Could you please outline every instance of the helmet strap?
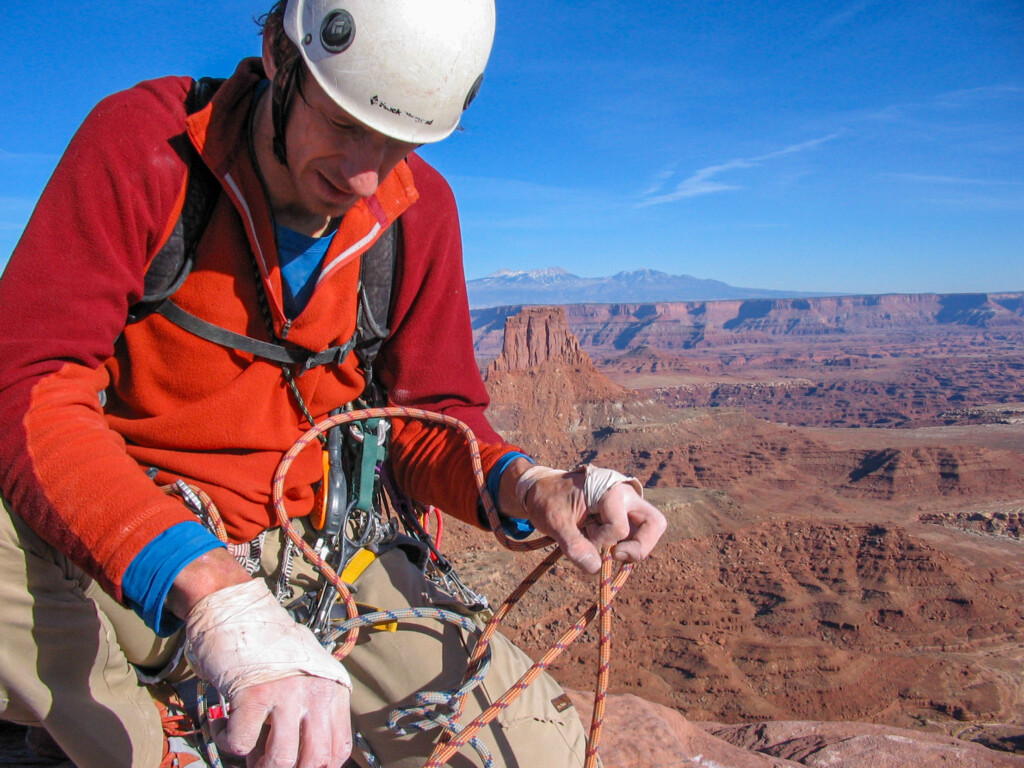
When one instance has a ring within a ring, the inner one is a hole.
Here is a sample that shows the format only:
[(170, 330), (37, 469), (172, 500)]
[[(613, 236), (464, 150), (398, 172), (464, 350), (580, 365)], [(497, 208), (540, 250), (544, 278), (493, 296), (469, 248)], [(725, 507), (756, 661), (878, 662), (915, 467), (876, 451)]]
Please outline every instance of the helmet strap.
[(275, 74), (272, 84), (271, 92), (272, 102), (272, 121), (274, 130), (273, 143), (273, 152), (278, 161), (283, 165), (287, 165), (285, 133), (288, 114), (289, 114), (295, 91), (299, 84), (297, 80), (299, 69), (302, 65), (300, 57), (297, 56), (280, 66)]

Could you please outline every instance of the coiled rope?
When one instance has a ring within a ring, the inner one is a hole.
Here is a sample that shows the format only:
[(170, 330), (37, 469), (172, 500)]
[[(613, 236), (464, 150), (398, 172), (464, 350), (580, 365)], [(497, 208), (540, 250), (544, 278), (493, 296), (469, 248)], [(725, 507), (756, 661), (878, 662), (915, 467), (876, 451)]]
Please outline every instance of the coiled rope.
[[(507, 708), (599, 617), (599, 664), (592, 717), (586, 751), (585, 768), (596, 768), (609, 677), (611, 641), (611, 602), (632, 571), (632, 564), (622, 564), (616, 573), (609, 550), (602, 551), (599, 598), (512, 687), (464, 727), (459, 723), (468, 693), (484, 678), (490, 658), (490, 641), (501, 622), (520, 599), (563, 555), (556, 548), (532, 571), (495, 612), (474, 646), (462, 684), (452, 692), (420, 692), (411, 707), (392, 711), (387, 725), (400, 736), (414, 730), (443, 729), (424, 768), (441, 768), (466, 744), (474, 748), (487, 768), (493, 767), (493, 758), (475, 735)], [(556, 544), (549, 536), (522, 541), (509, 538), (503, 531), (495, 504), (487, 488), (477, 439), (468, 425), (450, 416), (402, 406), (391, 406), (338, 413), (311, 426), (282, 457), (272, 481), (272, 501), (281, 529), (303, 556), (336, 588), (346, 611), (346, 619), (337, 623), (330, 639), (345, 638), (332, 655), (342, 661), (355, 646), (360, 628), (388, 621), (429, 617), (456, 624), (473, 633), (477, 629), (467, 617), (437, 608), (414, 608), (397, 611), (383, 611), (360, 616), (351, 593), (335, 570), (307, 543), (292, 524), (284, 503), (285, 481), (293, 461), (313, 440), (320, 440), (322, 434), (341, 424), (378, 418), (403, 418), (442, 424), (461, 433), (467, 443), (475, 481), (491, 530), (502, 546), (514, 551), (533, 551)], [(209, 497), (200, 497), (215, 529), (221, 536), (224, 528)], [(422, 718), (403, 727), (398, 722), (413, 715)], [(430, 707), (448, 707), (450, 716)], [(379, 764), (370, 752), (366, 754), (372, 766)], [(357, 734), (356, 741), (366, 751), (364, 740)], [(211, 754), (215, 767), (221, 762)]]

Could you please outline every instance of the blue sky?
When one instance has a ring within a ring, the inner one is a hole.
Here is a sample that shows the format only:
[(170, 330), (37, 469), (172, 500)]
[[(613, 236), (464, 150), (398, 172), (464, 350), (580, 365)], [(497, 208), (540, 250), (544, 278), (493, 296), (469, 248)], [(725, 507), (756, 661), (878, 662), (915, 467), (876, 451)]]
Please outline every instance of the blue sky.
[[(587, 277), (646, 267), (751, 287), (860, 293), (1024, 290), (1024, 4), (1019, 0), (902, 0), (641, 2), (498, 0), (498, 35), (482, 91), (455, 137), (422, 151), (451, 181), (461, 208), (469, 279), (498, 270), (560, 266)], [(169, 0), (160, 4), (44, 1), (5, 7), (5, 52), (0, 83), (6, 119), (0, 124), (0, 261), (5, 263), (51, 171), (84, 114), (104, 95), (147, 78), (169, 74), (228, 75), (239, 58), (260, 50), (253, 18), (271, 0)]]

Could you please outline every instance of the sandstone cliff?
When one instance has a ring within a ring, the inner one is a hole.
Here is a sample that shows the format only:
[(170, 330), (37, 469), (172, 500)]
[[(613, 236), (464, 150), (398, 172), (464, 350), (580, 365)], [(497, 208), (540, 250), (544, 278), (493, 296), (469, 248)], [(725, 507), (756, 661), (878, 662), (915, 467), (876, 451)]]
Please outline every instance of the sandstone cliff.
[(486, 381), (493, 402), (488, 414), (492, 424), (512, 442), (525, 442), (537, 458), (554, 465), (574, 464), (592, 440), (592, 425), (621, 423), (635, 419), (650, 421), (669, 414), (669, 410), (616, 384), (599, 372), (569, 329), (564, 312), (559, 308), (533, 308), (506, 319), (502, 352), (487, 368)]
[(512, 372), (519, 373), (543, 367), (557, 366), (574, 369), (591, 377), (596, 377), (596, 372), (589, 357), (581, 348), (577, 339), (570, 331), (564, 311), (556, 308), (529, 308), (514, 316), (507, 318), (504, 328), (502, 353), (488, 369), (488, 379), (499, 373)]
[[(825, 337), (878, 330), (912, 332), (949, 326), (966, 326), (986, 329), (1024, 331), (1024, 293), (990, 294), (904, 294), (786, 299), (762, 299), (697, 302), (621, 304), (577, 304), (564, 307), (568, 323), (584, 348), (595, 351), (621, 351), (645, 345), (668, 350), (713, 346), (727, 346), (743, 342), (764, 341), (780, 336)], [(498, 352), (502, 319), (523, 309), (517, 306), (472, 311), (478, 355), (489, 358)]]

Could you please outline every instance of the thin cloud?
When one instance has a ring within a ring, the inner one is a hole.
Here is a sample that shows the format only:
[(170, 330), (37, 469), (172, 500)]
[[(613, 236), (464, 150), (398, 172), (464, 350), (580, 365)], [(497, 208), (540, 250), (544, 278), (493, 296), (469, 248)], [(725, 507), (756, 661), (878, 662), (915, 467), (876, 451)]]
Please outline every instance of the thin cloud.
[(920, 183), (951, 185), (986, 186), (1022, 186), (1024, 182), (1006, 180), (969, 178), (939, 175), (904, 173), (889, 173), (883, 175), (889, 178)]
[(650, 187), (642, 193), (642, 197), (648, 197), (659, 193), (675, 174), (676, 165), (674, 164), (658, 173), (652, 182)]
[(875, 4), (872, 0), (861, 0), (861, 2), (853, 3), (825, 20), (818, 25), (813, 34), (813, 37), (820, 39), (827, 37), (846, 26), (856, 17)]
[(717, 180), (718, 176), (733, 171), (757, 167), (768, 161), (803, 152), (836, 138), (840, 134), (834, 133), (823, 137), (791, 145), (778, 150), (750, 158), (739, 158), (720, 164), (699, 169), (690, 176), (677, 184), (674, 190), (663, 194), (658, 194), (674, 173), (671, 169), (664, 170), (659, 174), (651, 188), (643, 195), (646, 199), (639, 203), (639, 207), (661, 204), (715, 193), (742, 189), (740, 185)]
[(962, 210), (991, 212), (1024, 211), (1024, 196), (1002, 196), (973, 194), (956, 197), (943, 197), (921, 198), (921, 202)]
[(862, 111), (856, 111), (845, 114), (844, 118), (849, 121), (891, 123), (904, 122), (917, 116), (928, 114), (935, 116), (944, 115), (939, 109), (966, 109), (980, 102), (1004, 99), (1015, 99), (1024, 96), (1024, 87), (1007, 84), (994, 84), (968, 89), (963, 89), (941, 93), (923, 100), (900, 102)]
[(959, 107), (969, 102), (994, 99), (1017, 98), (1024, 96), (1024, 87), (1007, 84), (996, 84), (967, 89), (962, 89), (941, 94), (935, 97), (934, 103), (941, 106)]
[(11, 152), (0, 148), (0, 162), (55, 162), (60, 159), (60, 154), (29, 152)]

